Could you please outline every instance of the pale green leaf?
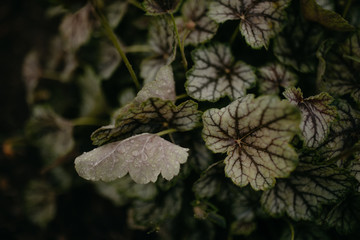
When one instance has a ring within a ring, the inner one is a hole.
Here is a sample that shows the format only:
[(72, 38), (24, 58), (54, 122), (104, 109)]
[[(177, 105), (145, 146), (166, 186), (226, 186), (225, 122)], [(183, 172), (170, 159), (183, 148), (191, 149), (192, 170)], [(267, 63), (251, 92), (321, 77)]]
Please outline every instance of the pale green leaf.
[(295, 169), (297, 162), (297, 155), (295, 151), (289, 143), (292, 138), (299, 130), (299, 125), (300, 117), (298, 111), (289, 103), (285, 101), (280, 101), (276, 96), (264, 96), (254, 99), (254, 95), (248, 95), (233, 102), (225, 108), (207, 110), (203, 115), (203, 120), (204, 126), (203, 133), (203, 137), (209, 149), (217, 153), (223, 153), (227, 152), (225, 172), (227, 176), (231, 178), (234, 183), (239, 186), (246, 186), (249, 182), (254, 190), (262, 190), (272, 187), (275, 183), (275, 178), (286, 177)]
[(144, 133), (145, 134), (136, 135), (121, 141), (110, 143), (94, 149), (91, 151), (83, 154), (75, 159), (75, 167), (79, 175), (88, 180), (96, 181), (100, 180), (105, 181), (111, 181), (124, 176), (128, 173), (135, 182), (143, 184), (156, 181), (160, 173), (166, 180), (170, 180), (179, 173), (180, 168), (180, 164), (185, 163), (188, 156), (187, 149), (181, 147), (171, 143), (154, 134)]
[(187, 0), (183, 5), (181, 10), (182, 14), (182, 17), (177, 18), (177, 23), (179, 30), (185, 39), (185, 45), (189, 44), (196, 45), (211, 39), (216, 33), (218, 28), (218, 24), (207, 16), (207, 4), (208, 0), (196, 0), (198, 1), (191, 0)]
[(229, 47), (223, 44), (217, 44), (204, 48), (200, 48), (192, 52), (192, 56), (194, 61), (194, 66), (187, 74), (186, 90), (190, 96), (198, 100), (217, 101), (220, 97), (228, 96), (232, 99), (236, 99), (245, 95), (246, 89), (255, 83), (256, 77), (251, 67), (245, 63), (240, 61), (235, 62), (232, 55)]
[(270, 214), (278, 216), (286, 213), (287, 215), (295, 220), (311, 220), (319, 214), (322, 205), (336, 202), (346, 193), (351, 185), (348, 177), (344, 172), (333, 166), (321, 165), (313, 165), (309, 163), (303, 162), (297, 168), (288, 179), (282, 179), (278, 181), (274, 188), (271, 189), (264, 192), (261, 198), (262, 205)]
[(154, 80), (158, 71), (162, 67), (166, 65), (170, 65), (174, 61), (176, 54), (176, 40), (174, 28), (171, 22), (168, 17), (164, 16), (154, 18), (150, 24), (149, 29), (148, 44), (150, 47), (152, 55), (141, 62), (140, 69), (140, 76), (144, 79), (145, 83), (147, 83)]
[(262, 94), (279, 94), (281, 89), (282, 88), (286, 88), (285, 89), (295, 85), (297, 81), (297, 76), (282, 65), (277, 63), (272, 63), (258, 69), (259, 75), (258, 80), (259, 78), (259, 89)]
[(182, 0), (145, 0), (143, 5), (147, 13), (151, 15), (156, 15), (170, 13), (174, 13), (178, 8)]
[(232, 0), (212, 0), (209, 9), (209, 17), (220, 23), (230, 20), (241, 20), (239, 28), (247, 43), (254, 48), (268, 47), (271, 38), (281, 31), (284, 22), (286, 17), (285, 11), (284, 11), (290, 1), (288, 0), (248, 0), (244, 1)]
[(304, 99), (300, 88), (295, 88), (293, 87), (286, 90), (283, 94), (292, 104), (297, 106), (300, 110), (302, 115), (302, 120), (300, 126), (305, 141), (305, 145), (312, 148), (317, 147), (324, 141), (328, 134), (330, 129), (330, 123), (336, 119), (337, 114), (336, 107), (328, 105), (334, 100), (328, 93), (323, 92), (315, 96), (312, 96)]

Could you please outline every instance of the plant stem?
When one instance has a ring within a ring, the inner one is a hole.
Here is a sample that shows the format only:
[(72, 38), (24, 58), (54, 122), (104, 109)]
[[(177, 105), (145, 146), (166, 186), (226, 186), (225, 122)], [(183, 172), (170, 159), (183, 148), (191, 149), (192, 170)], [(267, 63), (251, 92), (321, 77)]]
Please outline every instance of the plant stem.
[(170, 129), (169, 129), (156, 133), (156, 135), (161, 136), (172, 133), (177, 131), (178, 130), (172, 128)]
[(132, 46), (128, 46), (125, 48), (125, 52), (129, 53), (130, 52), (138, 53), (141, 52), (150, 52), (152, 51), (150, 47), (151, 46), (145, 45), (130, 45)]
[(230, 47), (232, 45), (236, 38), (239, 32), (239, 26), (237, 26), (231, 37), (230, 42)]
[(352, 0), (348, 0), (346, 4), (345, 8), (343, 12), (342, 17), (345, 18), (349, 10), (351, 5), (352, 5)]
[(98, 119), (89, 117), (82, 117), (78, 118), (71, 120), (72, 125), (75, 126), (101, 126), (107, 124), (102, 120)]
[(172, 13), (170, 15), (174, 26), (175, 32), (177, 39), (181, 54), (184, 67), (185, 71), (187, 71), (188, 64), (186, 59), (184, 49), (184, 45), (183, 45), (179, 35), (178, 29), (176, 24), (175, 19)]
[(360, 63), (360, 58), (354, 56), (344, 55), (343, 54), (344, 58), (345, 58), (349, 59), (358, 63)]
[(185, 98), (186, 98), (189, 96), (185, 93), (177, 96), (176, 97), (175, 101)]
[(140, 84), (132, 67), (132, 66), (129, 61), (121, 47), (120, 43), (112, 28), (110, 26), (108, 21), (99, 8), (94, 4), (92, 4), (92, 5), (95, 10), (96, 15), (104, 28), (105, 32), (119, 53), (125, 64), (138, 91), (139, 90), (141, 89)]
[(288, 219), (287, 222), (290, 228), (291, 234), (291, 240), (294, 240), (295, 238), (295, 232), (294, 228), (292, 224)]
[(128, 0), (129, 3), (142, 10), (144, 10), (144, 9), (141, 3), (140, 3), (136, 0)]

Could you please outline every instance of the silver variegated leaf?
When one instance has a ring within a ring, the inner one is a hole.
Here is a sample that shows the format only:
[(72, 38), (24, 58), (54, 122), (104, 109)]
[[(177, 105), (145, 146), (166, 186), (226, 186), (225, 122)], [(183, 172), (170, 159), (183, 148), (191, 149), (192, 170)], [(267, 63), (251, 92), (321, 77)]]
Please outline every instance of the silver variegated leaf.
[(170, 13), (174, 13), (178, 8), (182, 0), (145, 0), (143, 4), (145, 9), (148, 14), (152, 15), (156, 15)]
[(279, 94), (281, 88), (285, 88), (285, 89), (290, 87), (295, 86), (295, 85), (297, 81), (297, 76), (282, 65), (277, 63), (272, 63), (258, 69), (259, 75), (258, 80), (259, 78), (259, 89), (262, 94)]
[(204, 42), (212, 38), (216, 33), (218, 28), (218, 24), (207, 16), (207, 10), (208, 12), (207, 6), (208, 0), (187, 0), (183, 5), (182, 10), (181, 8), (182, 17), (177, 18), (177, 23), (179, 30), (185, 39), (185, 45), (189, 44), (196, 45), (200, 43)]
[(318, 76), (318, 80), (321, 82), (320, 87), (332, 94), (336, 96), (341, 96), (349, 93), (357, 103), (360, 103), (360, 83), (359, 79), (360, 69), (360, 30), (344, 41), (341, 45), (334, 45), (330, 50), (322, 48), (319, 50), (318, 55), (320, 59), (321, 69), (323, 69)]
[(176, 54), (176, 40), (175, 35), (174, 28), (167, 16), (161, 16), (154, 18), (149, 27), (148, 43), (153, 54), (148, 58), (144, 59), (141, 63), (140, 68), (140, 76), (144, 79), (145, 83), (149, 82), (155, 79), (156, 75), (160, 68), (166, 65), (170, 65), (174, 61)]
[(101, 146), (81, 155), (75, 159), (75, 166), (76, 170), (80, 176), (88, 180), (97, 181), (111, 181), (124, 176), (128, 173), (133, 180), (137, 183), (144, 184), (156, 181), (160, 173), (166, 180), (170, 180), (179, 173), (180, 165), (186, 162), (188, 156), (187, 149), (171, 143), (154, 134), (144, 133), (145, 134), (136, 135), (121, 141), (111, 143)]
[(297, 106), (300, 110), (302, 115), (302, 120), (300, 126), (305, 141), (305, 145), (312, 148), (317, 147), (324, 141), (328, 134), (330, 129), (330, 125), (336, 118), (337, 114), (336, 107), (328, 105), (334, 100), (328, 93), (323, 92), (315, 96), (312, 96), (304, 99), (300, 88), (296, 88), (292, 87), (287, 89), (283, 94), (292, 104)]
[(241, 20), (239, 28), (246, 41), (251, 47), (256, 48), (267, 47), (271, 38), (281, 31), (286, 15), (284, 11), (290, 1), (288, 0), (248, 0), (244, 1), (234, 0), (212, 0), (209, 9), (209, 17), (220, 23), (230, 20)]
[(297, 168), (288, 179), (282, 179), (278, 181), (274, 188), (271, 189), (264, 192), (261, 198), (261, 202), (266, 211), (273, 215), (279, 216), (285, 213), (295, 220), (311, 220), (318, 215), (322, 205), (337, 202), (348, 191), (351, 184), (347, 175), (342, 171), (334, 166), (320, 165), (313, 165), (309, 163), (303, 162)]
[(299, 130), (300, 115), (296, 108), (286, 101), (280, 101), (276, 96), (262, 96), (255, 99), (253, 95), (248, 95), (233, 102), (225, 108), (207, 110), (203, 115), (203, 137), (208, 148), (216, 153), (223, 153), (227, 152), (225, 171), (226, 175), (231, 178), (234, 183), (239, 186), (245, 186), (250, 183), (253, 189), (258, 190), (263, 190), (272, 187), (275, 183), (275, 178), (287, 177), (296, 167), (298, 155), (289, 143), (292, 138)]
[(194, 61), (194, 66), (187, 74), (186, 90), (189, 95), (190, 96), (198, 100), (217, 101), (218, 99), (227, 95), (232, 99), (235, 99), (244, 96), (247, 89), (255, 83), (256, 77), (251, 67), (245, 63), (240, 61), (235, 62), (232, 55), (229, 47), (223, 44), (215, 44), (205, 48), (199, 48), (192, 52), (192, 57)]

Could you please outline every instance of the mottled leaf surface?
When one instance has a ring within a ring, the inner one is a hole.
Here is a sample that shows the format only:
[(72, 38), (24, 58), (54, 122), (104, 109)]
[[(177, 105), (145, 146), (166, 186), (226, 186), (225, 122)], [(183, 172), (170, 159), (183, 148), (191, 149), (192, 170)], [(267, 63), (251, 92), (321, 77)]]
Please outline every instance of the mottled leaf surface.
[(360, 58), (360, 32), (358, 31), (339, 45), (335, 45), (329, 48), (324, 47), (320, 48), (318, 54), (320, 61), (322, 71), (319, 72), (318, 79), (321, 82), (320, 87), (331, 94), (338, 96), (349, 94), (360, 104), (360, 83), (359, 79), (360, 69), (360, 62), (355, 59)]
[(275, 187), (264, 192), (261, 198), (262, 204), (266, 211), (273, 215), (281, 215), (285, 213), (295, 220), (310, 220), (318, 215), (322, 205), (325, 204), (333, 203), (343, 197), (351, 185), (346, 174), (334, 166), (318, 165), (314, 165), (304, 162), (302, 162), (288, 179), (279, 179)]
[(243, 62), (239, 61), (235, 62), (232, 55), (229, 47), (223, 44), (210, 45), (208, 48), (200, 48), (192, 52), (192, 57), (194, 61), (194, 66), (187, 74), (186, 90), (190, 96), (198, 100), (217, 101), (220, 97), (228, 96), (232, 99), (236, 99), (245, 95), (246, 89), (250, 87), (255, 82), (256, 78), (255, 74), (250, 66)]
[(295, 85), (297, 81), (297, 76), (282, 65), (277, 63), (272, 63), (258, 69), (259, 89), (262, 94), (279, 94), (281, 89), (282, 88), (286, 88), (285, 89), (290, 87), (295, 86)]
[(295, 88), (293, 87), (288, 89), (283, 93), (286, 98), (293, 104), (297, 106), (300, 110), (302, 115), (302, 119), (300, 125), (304, 138), (306, 147), (318, 147), (324, 141), (328, 134), (330, 129), (330, 123), (336, 119), (337, 114), (336, 107), (328, 105), (334, 100), (328, 93), (323, 92), (315, 96), (312, 96), (304, 99), (300, 88)]
[(281, 31), (286, 15), (284, 10), (287, 6), (290, 0), (248, 0), (244, 1), (234, 0), (212, 0), (209, 9), (209, 17), (220, 23), (230, 20), (241, 20), (239, 28), (246, 41), (251, 47), (256, 48), (267, 47), (271, 38)]
[(176, 54), (176, 41), (174, 29), (168, 17), (164, 16), (160, 17), (154, 17), (149, 27), (148, 46), (149, 44), (152, 54), (152, 55), (141, 62), (140, 69), (140, 76), (144, 79), (145, 83), (149, 82), (155, 79), (157, 73), (162, 66), (169, 65), (174, 61)]
[(183, 5), (181, 10), (182, 14), (182, 17), (177, 18), (177, 23), (179, 30), (185, 39), (185, 45), (189, 44), (196, 45), (200, 43), (204, 42), (212, 38), (216, 33), (218, 28), (218, 24), (207, 16), (207, 0), (196, 0), (198, 1), (191, 0), (187, 0)]
[(181, 0), (145, 0), (143, 4), (147, 13), (151, 15), (156, 15), (168, 13), (174, 13), (177, 9), (179, 6), (181, 2)]
[(314, 24), (303, 19), (301, 15), (297, 14), (298, 13), (293, 11), (289, 14), (286, 27), (274, 38), (274, 49), (273, 47), (274, 54), (281, 63), (287, 66), (291, 66), (298, 71), (306, 73), (315, 71), (318, 61), (316, 57), (316, 52), (320, 45), (323, 40), (324, 33), (322, 29)]
[(156, 181), (160, 173), (165, 179), (170, 180), (179, 173), (180, 168), (180, 164), (185, 163), (188, 156), (187, 149), (171, 143), (154, 134), (143, 133), (145, 134), (136, 135), (121, 141), (110, 143), (94, 149), (91, 151), (83, 154), (75, 159), (75, 166), (76, 170), (80, 176), (88, 180), (96, 181), (100, 180), (105, 181), (111, 181), (124, 176), (128, 173), (136, 183), (144, 184)]
[(253, 95), (248, 95), (233, 102), (225, 108), (207, 110), (203, 115), (203, 120), (204, 126), (203, 133), (203, 137), (209, 149), (217, 153), (223, 153), (227, 152), (225, 172), (227, 176), (231, 178), (234, 183), (239, 186), (246, 186), (249, 182), (254, 190), (262, 190), (271, 187), (275, 184), (275, 178), (283, 177), (287, 177), (296, 166), (297, 162), (297, 155), (293, 148), (290, 146), (289, 142), (298, 130), (300, 117), (298, 111), (289, 103), (285, 101), (280, 101), (276, 96), (262, 96), (255, 99)]

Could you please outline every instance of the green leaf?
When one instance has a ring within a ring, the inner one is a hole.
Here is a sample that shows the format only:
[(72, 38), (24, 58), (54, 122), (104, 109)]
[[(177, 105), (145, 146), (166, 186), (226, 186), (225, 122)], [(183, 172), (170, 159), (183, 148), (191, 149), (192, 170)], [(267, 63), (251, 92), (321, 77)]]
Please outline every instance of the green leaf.
[(44, 228), (54, 218), (56, 214), (56, 200), (55, 193), (52, 187), (45, 181), (36, 180), (32, 180), (26, 188), (24, 193), (25, 207), (26, 212), (30, 221), (39, 226)]
[(145, 0), (143, 4), (146, 11), (149, 15), (156, 15), (169, 13), (170, 14), (175, 13), (178, 8), (181, 2), (181, 0)]
[(293, 87), (286, 90), (283, 94), (292, 104), (297, 106), (300, 110), (302, 115), (302, 120), (300, 124), (301, 129), (305, 140), (305, 145), (312, 148), (317, 147), (324, 141), (328, 134), (330, 129), (330, 123), (336, 119), (337, 114), (336, 107), (328, 105), (334, 100), (328, 93), (323, 92), (315, 96), (312, 96), (304, 99), (300, 88), (295, 88)]
[(170, 65), (175, 59), (176, 55), (176, 47), (177, 45), (174, 28), (170, 20), (167, 16), (160, 16), (154, 18), (151, 23), (149, 27), (148, 46), (149, 44), (152, 54), (149, 58), (144, 59), (141, 63), (140, 68), (140, 76), (144, 79), (145, 83), (147, 83), (154, 80), (158, 71), (162, 67), (166, 65)]
[(297, 81), (297, 76), (282, 65), (277, 63), (272, 63), (258, 69), (259, 75), (258, 73), (259, 85), (259, 91), (263, 94), (279, 94), (281, 88), (288, 88), (295, 85)]
[(327, 48), (323, 46), (318, 52), (318, 56), (320, 60), (320, 68), (321, 70), (318, 75), (318, 80), (320, 83), (320, 87), (325, 91), (327, 91), (335, 96), (341, 96), (349, 93), (357, 103), (360, 103), (360, 82), (358, 79), (360, 72), (360, 62), (353, 60), (360, 57), (360, 30), (348, 38), (342, 43), (338, 45), (333, 45), (332, 48)]
[(351, 183), (348, 176), (342, 171), (334, 166), (320, 165), (313, 165), (302, 161), (297, 168), (288, 179), (282, 179), (278, 181), (274, 188), (271, 189), (264, 192), (261, 198), (261, 202), (266, 211), (273, 215), (281, 215), (287, 212), (287, 215), (295, 220), (311, 220), (319, 214), (322, 205), (336, 202), (349, 190)]
[(124, 176), (129, 172), (130, 176), (137, 183), (145, 184), (156, 181), (160, 173), (166, 180), (170, 180), (179, 173), (180, 168), (180, 164), (185, 163), (188, 156), (187, 149), (181, 147), (171, 143), (154, 134), (144, 133), (145, 134), (136, 135), (121, 141), (110, 143), (94, 149), (91, 151), (83, 154), (75, 159), (75, 166), (76, 170), (80, 176), (88, 180), (96, 181), (100, 180), (105, 181), (111, 181)]
[(316, 52), (324, 38), (324, 30), (317, 26), (303, 19), (301, 15), (299, 16), (298, 12), (295, 10), (289, 13), (288, 21), (286, 27), (274, 39), (274, 49), (273, 47), (274, 54), (281, 63), (287, 66), (291, 66), (296, 70), (304, 73), (315, 72), (317, 64)]
[(288, 0), (250, 0), (246, 1), (230, 0), (212, 0), (209, 9), (209, 17), (220, 23), (230, 20), (241, 20), (239, 28), (247, 43), (254, 48), (268, 47), (271, 38), (281, 31), (283, 23), (285, 20), (285, 9), (290, 1)]
[(297, 154), (289, 143), (295, 133), (299, 131), (298, 127), (300, 118), (298, 111), (289, 103), (285, 101), (280, 101), (276, 96), (264, 96), (254, 99), (254, 95), (248, 95), (233, 102), (225, 108), (207, 110), (203, 115), (203, 121), (204, 125), (203, 134), (204, 139), (208, 148), (216, 153), (223, 153), (227, 152), (225, 172), (232, 180), (237, 185), (242, 187), (250, 183), (253, 189), (258, 190), (263, 190), (272, 187), (275, 183), (275, 178), (282, 177), (287, 177), (291, 171), (295, 169), (297, 162)]
[(182, 10), (181, 8), (182, 17), (177, 18), (177, 23), (179, 30), (185, 38), (185, 45), (190, 44), (197, 45), (211, 39), (216, 33), (218, 28), (218, 24), (207, 16), (207, 4), (208, 0), (199, 0), (195, 1), (191, 0), (187, 0), (183, 5)]
[(216, 102), (218, 99), (227, 95), (231, 99), (235, 99), (244, 96), (247, 88), (248, 88), (255, 83), (256, 77), (251, 67), (245, 63), (240, 61), (235, 62), (233, 58), (229, 47), (223, 44), (215, 44), (205, 48), (199, 48), (192, 52), (192, 57), (194, 61), (194, 66), (187, 74), (186, 90), (189, 95), (194, 98), (202, 101), (206, 100)]
[(350, 25), (347, 21), (334, 11), (327, 10), (318, 5), (315, 0), (301, 0), (301, 5), (302, 13), (305, 18), (306, 19), (311, 21), (316, 22), (331, 30), (336, 31), (353, 31), (355, 30), (354, 26)]

